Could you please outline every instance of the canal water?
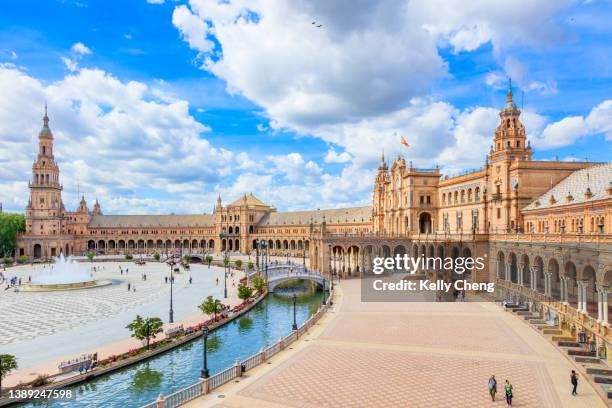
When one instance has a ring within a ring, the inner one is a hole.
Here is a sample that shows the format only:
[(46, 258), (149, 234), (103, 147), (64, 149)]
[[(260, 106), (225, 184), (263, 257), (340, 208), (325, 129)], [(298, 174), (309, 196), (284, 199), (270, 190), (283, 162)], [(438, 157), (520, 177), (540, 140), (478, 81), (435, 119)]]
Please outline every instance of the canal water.
[[(155, 400), (160, 393), (168, 395), (197, 382), (203, 365), (203, 343), (201, 337), (195, 340), (168, 352), (145, 361), (108, 374), (70, 388), (76, 396), (72, 401), (49, 401), (37, 403), (20, 404), (21, 407), (74, 407), (137, 408)], [(245, 315), (211, 333), (207, 341), (207, 351), (208, 365), (211, 376), (234, 364), (237, 359), (243, 359), (274, 343), (290, 333), (293, 321), (292, 291), (288, 290), (278, 294), (272, 293)], [(298, 326), (308, 319), (322, 303), (322, 293), (318, 291), (298, 291), (296, 311)]]

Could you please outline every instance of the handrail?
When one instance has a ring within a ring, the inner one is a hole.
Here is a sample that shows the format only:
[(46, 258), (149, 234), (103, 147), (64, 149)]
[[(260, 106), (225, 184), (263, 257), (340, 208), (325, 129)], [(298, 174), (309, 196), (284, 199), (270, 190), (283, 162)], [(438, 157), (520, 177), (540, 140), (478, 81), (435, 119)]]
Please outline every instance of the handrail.
[(294, 342), (319, 320), (324, 313), (331, 305), (331, 293), (325, 304), (296, 330), (294, 330), (288, 335), (266, 348), (262, 348), (261, 351), (248, 357), (244, 360), (236, 362), (236, 365), (230, 367), (206, 379), (202, 379), (197, 383), (176, 392), (165, 397), (161, 394), (156, 401), (152, 402), (141, 407), (142, 408), (175, 408), (206, 394), (234, 379), (241, 376), (243, 371), (247, 371), (261, 364)]

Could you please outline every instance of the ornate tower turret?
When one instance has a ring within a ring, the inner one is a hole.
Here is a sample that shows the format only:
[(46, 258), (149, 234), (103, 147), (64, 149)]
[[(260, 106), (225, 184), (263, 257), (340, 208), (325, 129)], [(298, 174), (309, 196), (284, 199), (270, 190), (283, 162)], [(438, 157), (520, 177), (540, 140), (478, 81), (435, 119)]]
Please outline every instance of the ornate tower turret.
[(381, 162), (378, 168), (373, 191), (372, 213), (372, 217), (374, 221), (374, 232), (382, 232), (384, 228), (385, 200), (385, 192), (390, 179), (388, 168), (383, 153), (381, 157)]
[(489, 157), (493, 161), (503, 158), (530, 160), (532, 155), (532, 151), (530, 146), (526, 139), (524, 127), (520, 120), (520, 116), (521, 112), (513, 101), (513, 91), (510, 79), (507, 95), (507, 101), (504, 107), (499, 113), (500, 119), (500, 123), (495, 132), (494, 142)]
[(43, 118), (43, 126), (39, 133), (39, 149), (37, 158), (32, 167), (32, 180), (29, 185), (30, 191), (30, 196), (28, 206), (26, 209), (26, 217), (30, 220), (26, 224), (26, 232), (41, 235), (47, 235), (54, 232), (57, 233), (60, 227), (58, 221), (63, 215), (63, 206), (61, 194), (62, 188), (59, 182), (59, 169), (55, 161), (53, 153), (53, 135), (49, 127), (49, 118), (47, 114), (47, 108), (45, 105), (45, 114)]
[(92, 214), (95, 215), (103, 215), (100, 204), (99, 203), (97, 199), (96, 200), (93, 209)]

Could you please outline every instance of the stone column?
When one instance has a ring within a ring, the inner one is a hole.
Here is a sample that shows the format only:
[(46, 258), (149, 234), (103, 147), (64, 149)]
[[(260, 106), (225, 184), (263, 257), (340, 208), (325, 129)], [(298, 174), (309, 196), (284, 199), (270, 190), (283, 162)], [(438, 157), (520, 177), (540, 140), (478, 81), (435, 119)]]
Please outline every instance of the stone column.
[(599, 322), (600, 323), (603, 319), (603, 297), (602, 288), (599, 286), (597, 286), (597, 304), (598, 308), (597, 322)]
[(569, 302), (569, 293), (568, 286), (569, 278), (566, 278), (566, 277), (561, 280), (563, 283), (563, 289), (562, 296), (561, 300), (566, 304), (570, 303)]
[(583, 282), (579, 281), (577, 281), (578, 292), (577, 309), (580, 313), (583, 309), (582, 310), (583, 303), (582, 299), (583, 293), (582, 286)]
[(510, 262), (506, 262), (505, 267), (505, 276), (506, 281), (511, 282), (511, 264)]
[(517, 265), (518, 278), (517, 282), (518, 281), (519, 286), (523, 286), (523, 281), (524, 283), (523, 276), (524, 266), (522, 265)]
[(588, 282), (586, 281), (582, 281), (582, 311), (586, 314), (588, 314), (588, 308), (587, 303), (588, 301), (587, 296)]
[(536, 268), (532, 266), (531, 268), (530, 266), (531, 280), (531, 288), (532, 290), (537, 292), (537, 272)]
[(549, 297), (551, 297), (551, 273), (545, 273), (545, 295)]
[(608, 287), (603, 286), (605, 287), (602, 287), (602, 298), (603, 318), (603, 324), (607, 326), (608, 324), (609, 326), (608, 319)]

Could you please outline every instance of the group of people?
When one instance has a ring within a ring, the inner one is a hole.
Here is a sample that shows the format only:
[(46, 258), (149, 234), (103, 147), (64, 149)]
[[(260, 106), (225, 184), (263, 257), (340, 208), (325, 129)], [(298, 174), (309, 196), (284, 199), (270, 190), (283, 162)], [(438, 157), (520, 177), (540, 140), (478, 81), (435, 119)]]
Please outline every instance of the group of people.
[[(512, 407), (513, 391), (513, 387), (507, 378), (504, 385), (504, 391), (506, 402), (508, 407)], [(497, 393), (497, 381), (494, 375), (491, 375), (488, 381), (488, 388), (491, 399), (494, 401)], [(577, 396), (578, 375), (575, 370), (571, 370), (570, 378), (570, 382), (572, 386), (572, 396)]]
[[(508, 407), (512, 407), (513, 387), (507, 378), (504, 385), (504, 390), (506, 401)], [(497, 393), (497, 380), (493, 374), (488, 381), (488, 388), (492, 401), (494, 401)]]
[[(19, 277), (14, 276), (10, 278), (4, 275), (3, 272), (0, 272), (0, 284), (4, 284), (6, 281), (6, 286), (4, 290), (8, 290), (12, 287), (19, 286), (21, 286), (23, 280)], [(28, 276), (28, 283), (31, 283), (31, 276)]]

